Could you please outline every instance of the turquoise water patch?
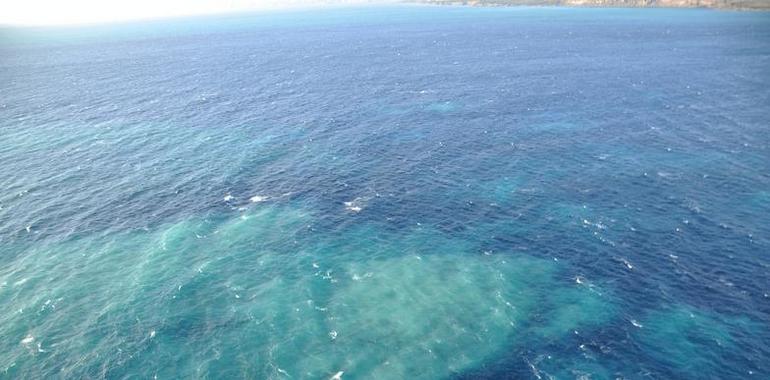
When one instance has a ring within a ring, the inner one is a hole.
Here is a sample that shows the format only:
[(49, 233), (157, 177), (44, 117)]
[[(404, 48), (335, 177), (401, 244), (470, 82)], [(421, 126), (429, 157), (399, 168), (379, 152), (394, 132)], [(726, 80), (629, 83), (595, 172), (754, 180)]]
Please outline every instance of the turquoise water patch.
[(762, 209), (766, 209), (770, 210), (770, 191), (760, 191), (756, 193), (751, 197), (751, 202), (757, 207), (761, 207)]
[(610, 320), (615, 314), (614, 308), (606, 302), (608, 297), (597, 288), (585, 286), (580, 286), (562, 290), (551, 295), (543, 301), (550, 303), (545, 308), (545, 312), (541, 318), (546, 322), (534, 329), (537, 334), (547, 339), (557, 338), (571, 333), (580, 334), (579, 329), (596, 327)]
[[(443, 252), (439, 247), (417, 250), (422, 254), (399, 255), (359, 261), (349, 259), (342, 271), (329, 271), (321, 264), (318, 273), (333, 289), (326, 302), (313, 300), (314, 313), (321, 312), (324, 316), (323, 322), (309, 317), (305, 322), (319, 324), (310, 328), (288, 328), (291, 332), (316, 331), (303, 341), (306, 346), (290, 348), (286, 352), (295, 352), (299, 348), (308, 355), (298, 362), (295, 357), (277, 358), (274, 367), (294, 376), (307, 377), (327, 376), (342, 371), (353, 377), (388, 379), (413, 378), (444, 378), (480, 364), (484, 359), (539, 336), (554, 338), (572, 333), (573, 328), (587, 328), (606, 321), (610, 308), (607, 301), (587, 291), (562, 285), (554, 277), (558, 268), (553, 262), (524, 256), (482, 255)], [(541, 320), (533, 321), (531, 316), (542, 313), (546, 317)], [(294, 337), (277, 340), (294, 341)]]
[(528, 259), (483, 258), (476, 256), (427, 255), (422, 257), (410, 256), (350, 265), (347, 271), (349, 282), (346, 287), (334, 296), (332, 311), (334, 316), (331, 325), (340, 333), (337, 344), (348, 346), (352, 356), (349, 362), (351, 375), (372, 378), (443, 378), (478, 364), (485, 358), (507, 346), (510, 335), (518, 331), (539, 298), (541, 282), (550, 282), (552, 268), (546, 263)]
[[(645, 346), (647, 352), (676, 369), (680, 375), (689, 378), (696, 378), (705, 371), (714, 371), (730, 356), (743, 349), (736, 341), (741, 336), (763, 333), (761, 328), (755, 323), (745, 318), (724, 316), (716, 313), (709, 313), (686, 306), (678, 306), (652, 312), (641, 322), (641, 327), (636, 334)], [(752, 368), (733, 368), (748, 375), (752, 373)]]
[[(76, 240), (40, 247), (24, 256), (29, 265), (1, 273), (15, 313), (5, 314), (2, 321), (3, 349), (10, 353), (0, 364), (12, 376), (31, 377), (61, 374), (70, 377), (141, 375), (204, 377), (209, 375), (266, 378), (277, 377), (324, 378), (342, 372), (353, 378), (445, 378), (475, 367), (511, 347), (544, 339), (551, 341), (606, 322), (613, 310), (609, 299), (590, 289), (559, 280), (560, 264), (520, 254), (479, 254), (471, 243), (449, 238), (430, 228), (416, 228), (406, 234), (395, 234), (369, 224), (334, 233), (312, 232), (313, 216), (308, 212), (284, 206), (259, 205), (242, 214), (219, 219), (188, 220), (149, 231)], [(49, 276), (25, 278), (29, 272), (54, 274)], [(73, 349), (84, 354), (75, 358), (68, 355)], [(85, 306), (94, 311), (88, 314), (79, 313)], [(168, 362), (177, 363), (172, 370), (163, 364)]]
[(449, 101), (442, 102), (437, 102), (428, 104), (424, 108), (425, 110), (437, 113), (446, 113), (454, 111), (458, 108), (457, 104), (453, 102)]
[(503, 206), (509, 206), (516, 203), (517, 199), (521, 203), (533, 189), (526, 188), (526, 183), (524, 179), (513, 177), (503, 177), (493, 180), (481, 182), (470, 187), (472, 194), (474, 200), (478, 202), (482, 201), (486, 203)]
[[(0, 359), (0, 366), (13, 376), (28, 377), (64, 376), (69, 377), (98, 376), (130, 369), (135, 361), (155, 344), (155, 335), (169, 324), (191, 322), (179, 330), (189, 334), (231, 324), (237, 316), (226, 299), (237, 298), (237, 293), (244, 284), (263, 281), (277, 260), (271, 249), (305, 228), (303, 214), (285, 208), (265, 208), (218, 223), (206, 220), (192, 219), (161, 227), (154, 231), (99, 235), (33, 247), (0, 273), (0, 283), (7, 283), (3, 296), (8, 312), (2, 315), (3, 351), (9, 353)], [(178, 313), (185, 315), (180, 321), (170, 322)], [(291, 261), (280, 258), (281, 262), (291, 266)], [(70, 356), (71, 351), (82, 352), (77, 356)]]

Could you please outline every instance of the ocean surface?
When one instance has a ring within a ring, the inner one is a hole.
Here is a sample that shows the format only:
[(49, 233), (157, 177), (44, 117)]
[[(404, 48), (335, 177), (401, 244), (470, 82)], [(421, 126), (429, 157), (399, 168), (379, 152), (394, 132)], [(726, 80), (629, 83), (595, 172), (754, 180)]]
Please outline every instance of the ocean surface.
[(770, 379), (770, 13), (697, 10), (427, 7), (392, 6), (246, 14), (82, 27), (0, 29), (0, 379), (169, 379), (176, 378), (331, 379)]

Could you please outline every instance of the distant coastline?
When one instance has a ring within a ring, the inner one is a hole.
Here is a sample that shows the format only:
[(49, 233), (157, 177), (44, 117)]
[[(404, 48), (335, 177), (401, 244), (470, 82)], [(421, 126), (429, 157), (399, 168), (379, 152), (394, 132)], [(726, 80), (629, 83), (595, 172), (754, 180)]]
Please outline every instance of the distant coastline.
[(470, 0), (466, 1), (448, 0), (409, 0), (405, 2), (425, 4), (444, 5), (487, 6), (493, 7), (498, 6), (555, 6), (578, 7), (618, 7), (641, 8), (705, 8), (739, 10), (770, 10), (770, 0)]

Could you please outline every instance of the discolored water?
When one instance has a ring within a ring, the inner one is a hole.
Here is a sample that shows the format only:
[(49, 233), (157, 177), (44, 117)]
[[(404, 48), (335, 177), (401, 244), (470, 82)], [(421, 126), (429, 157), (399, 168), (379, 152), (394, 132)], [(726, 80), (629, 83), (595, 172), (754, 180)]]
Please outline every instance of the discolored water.
[(161, 378), (521, 379), (620, 378), (685, 379), (770, 378), (770, 31), (770, 13), (693, 10), (421, 7), (395, 6), (266, 13), (90, 27), (0, 28), (0, 378)]

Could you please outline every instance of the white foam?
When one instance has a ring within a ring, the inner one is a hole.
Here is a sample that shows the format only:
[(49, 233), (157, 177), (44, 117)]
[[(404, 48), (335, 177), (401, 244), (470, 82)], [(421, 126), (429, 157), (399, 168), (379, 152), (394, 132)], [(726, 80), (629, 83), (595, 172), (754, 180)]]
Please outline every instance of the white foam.
[(366, 204), (366, 202), (371, 198), (368, 198), (358, 197), (351, 201), (344, 202), (345, 208), (348, 211), (355, 213), (362, 211)]
[(227, 202), (233, 199), (233, 196), (229, 193), (225, 195), (223, 199), (224, 199), (225, 202)]
[(341, 380), (344, 373), (344, 371), (340, 371), (338, 372), (329, 379), (331, 380)]
[(28, 334), (25, 338), (20, 341), (21, 344), (26, 346), (34, 342), (35, 341), (35, 337), (30, 334)]
[(529, 366), (532, 371), (532, 372), (538, 380), (542, 380), (542, 376), (540, 374), (540, 370), (532, 363), (527, 359), (525, 357), (525, 360)]
[(337, 281), (332, 275), (333, 270), (327, 270), (323, 276), (322, 274), (322, 279), (328, 280), (332, 283), (336, 283)]
[(359, 281), (365, 278), (370, 278), (374, 275), (373, 274), (372, 272), (367, 272), (361, 276), (357, 275), (359, 274), (353, 274), (351, 278), (351, 279), (355, 281)]
[(250, 201), (253, 203), (258, 203), (263, 202), (269, 199), (270, 198), (266, 196), (256, 195), (252, 197), (251, 196)]

